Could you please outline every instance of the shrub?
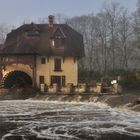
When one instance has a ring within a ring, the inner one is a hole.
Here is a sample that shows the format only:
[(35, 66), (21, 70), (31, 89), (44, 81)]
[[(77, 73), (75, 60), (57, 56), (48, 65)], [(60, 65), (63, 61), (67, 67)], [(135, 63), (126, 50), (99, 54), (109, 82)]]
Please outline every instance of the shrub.
[(137, 71), (126, 71), (122, 76), (122, 81), (121, 79), (120, 83), (124, 88), (131, 89), (140, 89), (140, 80), (138, 76), (137, 75)]

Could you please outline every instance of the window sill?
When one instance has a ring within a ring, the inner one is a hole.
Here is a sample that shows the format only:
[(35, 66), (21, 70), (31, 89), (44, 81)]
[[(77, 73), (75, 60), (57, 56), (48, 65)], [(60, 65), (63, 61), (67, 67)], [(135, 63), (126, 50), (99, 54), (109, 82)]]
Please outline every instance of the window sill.
[(62, 72), (62, 70), (53, 70), (56, 72)]

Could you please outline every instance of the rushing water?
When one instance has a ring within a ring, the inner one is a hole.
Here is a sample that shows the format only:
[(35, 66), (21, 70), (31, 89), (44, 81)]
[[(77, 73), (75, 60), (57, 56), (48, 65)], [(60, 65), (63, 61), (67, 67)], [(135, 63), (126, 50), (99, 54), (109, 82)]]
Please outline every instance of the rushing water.
[(97, 104), (91, 103), (69, 103), (55, 102), (23, 101), (0, 101), (0, 139), (3, 140), (140, 140), (140, 113), (133, 112), (124, 110), (113, 109), (105, 105), (100, 104), (96, 103)]

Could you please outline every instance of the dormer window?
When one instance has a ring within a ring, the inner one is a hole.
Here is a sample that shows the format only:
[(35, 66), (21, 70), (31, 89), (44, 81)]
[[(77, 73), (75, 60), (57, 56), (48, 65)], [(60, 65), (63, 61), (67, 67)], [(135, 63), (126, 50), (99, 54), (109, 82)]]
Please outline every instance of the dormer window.
[(63, 42), (61, 37), (59, 36), (58, 35), (55, 39), (55, 47), (58, 48), (63, 47)]
[(30, 37), (35, 36), (39, 36), (39, 32), (37, 31), (28, 31), (27, 35), (28, 33), (28, 36), (32, 36)]
[(60, 28), (62, 27), (58, 27), (54, 32), (51, 38), (51, 42), (52, 46), (56, 48), (60, 48), (64, 47), (64, 40), (66, 37), (62, 29)]
[(51, 41), (53, 48), (55, 46), (55, 42), (53, 38)]
[(36, 24), (32, 23), (31, 24), (31, 28), (30, 29), (26, 31), (28, 36), (31, 37), (39, 36), (40, 34), (40, 30), (37, 26)]
[(60, 39), (63, 38), (59, 35), (55, 36), (56, 39)]
[(58, 48), (62, 48), (64, 45), (64, 39), (60, 36), (56, 36), (55, 38), (51, 39), (51, 43), (53, 47)]

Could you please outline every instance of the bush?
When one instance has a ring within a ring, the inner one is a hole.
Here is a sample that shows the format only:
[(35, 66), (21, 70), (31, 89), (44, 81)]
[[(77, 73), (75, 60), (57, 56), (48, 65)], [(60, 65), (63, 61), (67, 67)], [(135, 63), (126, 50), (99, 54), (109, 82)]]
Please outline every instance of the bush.
[(140, 89), (140, 80), (138, 76), (137, 75), (137, 71), (126, 71), (122, 76), (122, 81), (121, 79), (120, 84), (124, 87), (122, 88), (133, 89)]
[(121, 70), (109, 71), (105, 74), (101, 74), (98, 72), (93, 71), (89, 71), (85, 70), (86, 71), (79, 71), (79, 82), (81, 82), (88, 83), (88, 84), (94, 80), (98, 82), (100, 82), (104, 80), (110, 82), (110, 81), (116, 79), (116, 81), (119, 75), (121, 78), (121, 80), (119, 82), (120, 86), (121, 84), (123, 88), (128, 89), (140, 89), (140, 71), (132, 70), (134, 71), (127, 71)]

